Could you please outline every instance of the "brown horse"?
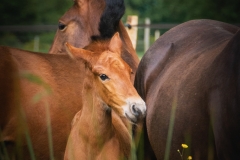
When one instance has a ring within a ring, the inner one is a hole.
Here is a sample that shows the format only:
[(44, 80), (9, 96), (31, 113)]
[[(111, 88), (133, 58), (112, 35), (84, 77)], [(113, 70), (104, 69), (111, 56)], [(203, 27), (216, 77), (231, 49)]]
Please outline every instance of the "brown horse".
[(181, 149), (181, 144), (185, 143), (190, 147), (185, 150), (184, 159), (190, 155), (196, 160), (209, 159), (240, 159), (240, 127), (238, 123), (240, 120), (240, 105), (239, 101), (240, 97), (240, 65), (240, 36), (239, 27), (224, 23), (212, 20), (193, 20), (174, 27), (159, 38), (149, 49), (141, 60), (136, 76), (135, 85), (139, 93), (146, 102), (148, 111), (146, 117), (146, 127), (149, 140), (153, 150), (157, 159), (181, 159), (180, 154), (176, 151)]
[[(70, 123), (75, 114), (81, 109), (82, 101), (82, 91), (83, 79), (85, 75), (83, 62), (70, 60), (67, 55), (45, 55), (38, 53), (29, 52), (7, 47), (0, 47), (1, 59), (0, 68), (1, 72), (0, 79), (1, 83), (0, 108), (0, 152), (6, 155), (7, 149), (10, 153), (10, 156), (16, 154), (18, 159), (34, 159), (35, 156), (38, 159), (62, 159), (68, 136), (70, 132)], [(102, 1), (75, 0), (72, 8), (60, 19), (59, 30), (58, 30), (52, 47), (50, 53), (61, 53), (65, 54), (65, 51), (62, 47), (66, 40), (77, 47), (82, 47), (90, 42), (91, 36), (96, 35), (104, 35), (107, 39), (113, 32), (106, 34), (109, 28), (119, 31), (123, 43), (122, 52), (122, 57), (128, 64), (132, 68), (133, 72), (130, 79), (133, 81), (135, 73), (138, 63), (138, 59), (123, 25), (119, 20), (123, 14), (124, 8), (123, 1)], [(112, 21), (102, 22), (112, 16), (112, 12), (118, 15)], [(34, 98), (40, 99), (36, 102), (32, 102)], [(104, 24), (99, 27), (99, 23)], [(103, 15), (100, 19), (101, 12)]]
[[(106, 41), (98, 41), (90, 44), (89, 46), (85, 47), (86, 50), (73, 47), (67, 44), (70, 53), (76, 60), (81, 59), (85, 60), (86, 70), (86, 77), (84, 78), (83, 95), (83, 105), (81, 110), (76, 114), (72, 124), (72, 129), (68, 141), (65, 154), (65, 159), (71, 160), (74, 159), (104, 159), (115, 160), (125, 158), (130, 158), (131, 144), (131, 128), (125, 119), (119, 117), (125, 117), (134, 123), (145, 115), (146, 109), (145, 102), (140, 97), (131, 82), (130, 76), (132, 72), (131, 68), (126, 63), (121, 57), (121, 41), (117, 32), (113, 37), (110, 42)], [(112, 109), (115, 112), (111, 112)]]
[[(0, 47), (1, 58), (0, 62), (1, 66), (1, 96), (5, 96), (1, 100), (1, 109), (4, 113), (1, 112), (1, 145), (4, 141), (7, 150), (9, 150), (9, 156), (13, 156), (17, 155), (17, 159), (33, 159), (33, 157), (37, 157), (37, 159), (49, 159), (54, 157), (57, 159), (62, 159), (68, 135), (70, 131), (70, 124), (73, 117), (81, 108), (82, 103), (81, 94), (83, 79), (85, 75), (84, 68), (84, 64), (81, 60), (77, 61), (71, 60), (68, 55), (56, 55), (36, 53), (5, 47)], [(34, 98), (38, 98), (40, 100), (34, 101)]]
[(67, 42), (78, 48), (82, 48), (87, 45), (91, 41), (91, 37), (98, 35), (104, 38), (111, 38), (115, 32), (119, 32), (121, 38), (123, 43), (122, 48), (122, 57), (130, 66), (133, 70), (133, 74), (131, 78), (133, 83), (139, 60), (137, 54), (133, 47), (130, 39), (127, 33), (123, 24), (120, 20), (125, 11), (124, 2), (123, 0), (78, 0), (74, 0), (74, 5), (60, 18), (59, 23), (59, 28), (56, 33), (53, 44), (50, 49), (49, 53), (54, 54), (67, 54), (64, 45)]

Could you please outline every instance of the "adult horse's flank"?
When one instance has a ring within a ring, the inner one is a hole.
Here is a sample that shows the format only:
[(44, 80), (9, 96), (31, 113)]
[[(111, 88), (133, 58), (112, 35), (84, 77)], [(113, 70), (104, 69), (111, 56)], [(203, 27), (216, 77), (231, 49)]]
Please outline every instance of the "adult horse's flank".
[(84, 78), (83, 95), (83, 105), (81, 110), (76, 114), (72, 124), (72, 129), (68, 141), (65, 154), (65, 160), (82, 159), (82, 160), (89, 159), (104, 159), (115, 160), (125, 158), (130, 158), (131, 144), (131, 128), (125, 119), (119, 117), (125, 117), (134, 122), (145, 115), (146, 109), (145, 103), (140, 97), (131, 82), (130, 76), (133, 72), (127, 63), (121, 58), (121, 41), (117, 32), (110, 41), (98, 41), (92, 43), (88, 46), (84, 48), (88, 50), (76, 48), (67, 44), (70, 53), (76, 60), (81, 59), (85, 60), (86, 70), (86, 77)]
[(9, 153), (9, 156), (17, 156), (17, 159), (34, 159), (35, 156), (38, 159), (49, 159), (51, 158), (62, 159), (67, 140), (68, 134), (70, 133), (71, 121), (75, 114), (81, 109), (82, 101), (81, 93), (83, 81), (85, 74), (84, 62), (80, 60), (74, 61), (67, 55), (55, 55), (30, 52), (2, 46), (0, 49), (0, 57), (1, 102), (0, 109), (5, 113), (1, 112), (1, 149), (4, 142), (5, 147), (3, 151), (5, 156), (8, 149)]
[[(193, 20), (177, 26), (167, 32), (158, 39), (149, 49), (142, 59), (139, 66), (136, 77), (135, 85), (139, 93), (146, 102), (148, 111), (146, 117), (146, 127), (150, 143), (158, 160), (170, 157), (170, 159), (181, 159), (177, 150), (181, 150), (181, 143), (187, 143), (190, 147), (184, 151), (184, 159), (190, 155), (196, 160), (209, 159), (240, 159), (240, 124), (240, 88), (240, 36), (239, 27), (217, 21), (209, 20)], [(170, 132), (169, 126), (173, 126), (173, 132)]]

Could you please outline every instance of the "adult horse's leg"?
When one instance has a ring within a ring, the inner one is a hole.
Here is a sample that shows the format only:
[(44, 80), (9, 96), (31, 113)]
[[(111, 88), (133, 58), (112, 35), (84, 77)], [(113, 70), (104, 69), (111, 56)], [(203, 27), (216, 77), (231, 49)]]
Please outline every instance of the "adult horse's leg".
[(211, 90), (209, 94), (209, 104), (210, 114), (212, 122), (217, 151), (218, 159), (240, 159), (240, 127), (238, 123), (240, 120), (240, 73), (240, 29), (228, 43), (224, 49), (219, 55), (214, 62), (212, 68), (211, 73), (214, 73), (214, 79), (212, 79), (212, 86)]
[(8, 128), (9, 120), (11, 120), (13, 115), (18, 111), (19, 111), (19, 96), (17, 91), (19, 90), (19, 84), (18, 86), (19, 79), (13, 73), (17, 71), (17, 67), (12, 58), (7, 47), (0, 47), (1, 58), (0, 59), (0, 101), (1, 102), (0, 109), (0, 159), (15, 159), (14, 151), (15, 147), (15, 143), (13, 137), (10, 136), (6, 137), (5, 136), (7, 133)]

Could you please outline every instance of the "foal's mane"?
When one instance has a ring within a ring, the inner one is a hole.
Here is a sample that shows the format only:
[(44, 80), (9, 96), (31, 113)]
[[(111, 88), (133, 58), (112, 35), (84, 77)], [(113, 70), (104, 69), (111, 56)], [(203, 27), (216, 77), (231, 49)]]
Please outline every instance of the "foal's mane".
[(92, 43), (91, 43), (87, 46), (83, 48), (89, 51), (91, 51), (97, 53), (101, 53), (109, 49), (108, 48), (110, 41), (108, 40), (102, 39), (98, 38), (100, 39), (94, 39), (93, 38)]

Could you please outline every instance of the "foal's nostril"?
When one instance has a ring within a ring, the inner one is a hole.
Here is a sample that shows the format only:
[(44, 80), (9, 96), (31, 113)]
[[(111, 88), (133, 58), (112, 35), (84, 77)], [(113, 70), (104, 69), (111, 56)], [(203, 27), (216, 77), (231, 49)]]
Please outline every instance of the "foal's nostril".
[(134, 115), (138, 116), (138, 114), (135, 104), (134, 104), (130, 107), (132, 107), (132, 111)]
[(136, 106), (136, 104), (132, 104), (131, 107), (132, 113), (136, 116), (138, 116), (142, 114), (140, 110), (140, 108), (139, 110)]

